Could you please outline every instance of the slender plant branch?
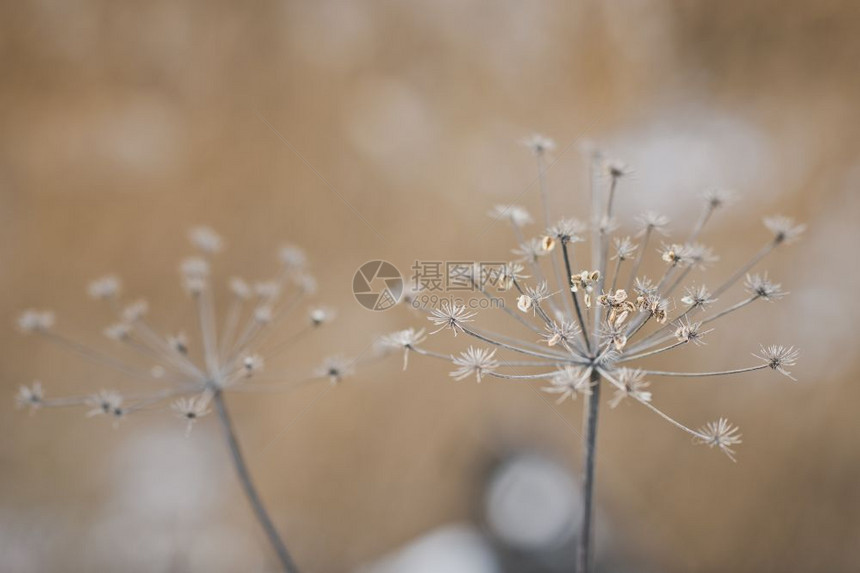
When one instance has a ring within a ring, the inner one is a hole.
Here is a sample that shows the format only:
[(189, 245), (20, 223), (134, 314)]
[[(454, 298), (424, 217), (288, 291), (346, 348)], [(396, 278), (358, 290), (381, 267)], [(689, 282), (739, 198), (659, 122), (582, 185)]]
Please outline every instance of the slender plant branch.
[[(571, 291), (571, 296), (573, 300), (578, 321), (579, 321), (582, 336), (585, 341), (588, 352), (591, 352), (591, 346), (588, 333), (576, 292)], [(568, 283), (567, 287), (570, 291), (570, 279), (572, 275), (572, 271), (570, 259), (567, 246), (568, 246), (568, 242), (564, 240), (562, 247), (563, 256), (568, 279)]]
[(239, 444), (221, 390), (217, 390), (213, 397), (219, 419), (222, 425), (229, 448), (232, 460), (242, 486), (256, 516), (263, 528), (270, 543), (275, 551), (284, 573), (298, 573), (299, 571), (267, 512), (254, 485)]
[(596, 460), (596, 446), (600, 392), (600, 384), (601, 376), (595, 368), (591, 373), (590, 379), (592, 387), (590, 396), (588, 398), (588, 412), (586, 425), (583, 494), (583, 517), (577, 556), (577, 566), (576, 570), (580, 573), (588, 573), (591, 569), (591, 551), (593, 531), (593, 514)]

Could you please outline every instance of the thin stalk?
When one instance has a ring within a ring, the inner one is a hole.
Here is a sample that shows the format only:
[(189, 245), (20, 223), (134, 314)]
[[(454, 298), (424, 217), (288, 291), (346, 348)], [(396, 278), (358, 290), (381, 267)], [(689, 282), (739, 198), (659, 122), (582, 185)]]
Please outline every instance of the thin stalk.
[(497, 341), (485, 336), (474, 330), (472, 330), (461, 325), (460, 327), (463, 332), (478, 339), (498, 347), (507, 349), (518, 353), (541, 358), (556, 359), (560, 362), (577, 363), (582, 363), (572, 358), (561, 358), (543, 353), (535, 352)]
[(576, 570), (580, 573), (588, 573), (591, 569), (592, 558), (591, 554), (594, 523), (593, 520), (597, 435), (601, 375), (596, 369), (591, 372), (590, 380), (592, 385), (591, 394), (588, 399), (588, 410), (586, 426), (583, 493), (584, 511), (577, 555), (577, 566)]
[(732, 370), (705, 372), (681, 372), (661, 371), (643, 370), (642, 372), (648, 375), (674, 377), (705, 377), (738, 374), (761, 370), (770, 367), (769, 363), (760, 365)]
[(735, 283), (745, 274), (750, 270), (779, 244), (775, 240), (769, 242), (745, 264), (742, 266), (711, 294), (714, 298), (718, 297)]
[(714, 207), (709, 203), (707, 203), (695, 226), (688, 237), (687, 242), (691, 243), (695, 242), (714, 211)]
[(671, 345), (654, 350), (633, 355), (625, 357), (619, 360), (619, 362), (623, 362), (640, 359), (658, 354), (672, 349), (687, 343), (687, 340), (682, 340)]
[(611, 287), (608, 292), (615, 292), (617, 286), (618, 278), (622, 262), (622, 260), (619, 256), (616, 260), (616, 263), (613, 275), (613, 279)]
[[(587, 329), (581, 310), (578, 299), (577, 293), (571, 291), (571, 295), (574, 303), (576, 313), (580, 326), (582, 335), (589, 353), (591, 352), (591, 346)], [(570, 290), (570, 278), (572, 274), (571, 264), (569, 254), (567, 248), (567, 242), (565, 241), (562, 246), (563, 255), (568, 279), (568, 290)]]
[[(546, 181), (546, 168), (544, 162), (542, 153), (536, 154), (539, 174), (539, 184), (541, 201), (543, 210), (544, 222), (545, 229), (548, 229), (550, 225), (550, 212), (548, 187)], [(563, 284), (559, 267), (556, 258), (550, 255), (551, 263), (555, 279), (559, 288), (563, 288)], [(566, 300), (563, 304), (568, 311), (570, 311), (569, 304)], [(552, 310), (557, 311), (554, 305)]]
[(652, 232), (652, 227), (648, 226), (645, 231), (642, 243), (639, 249), (633, 268), (632, 267), (626, 290), (630, 293), (632, 291), (635, 281), (643, 260), (645, 251)]
[(230, 451), (232, 460), (242, 486), (256, 516), (263, 528), (277, 556), (283, 571), (287, 573), (298, 573), (299, 569), (295, 564), (266, 510), (254, 485), (239, 444), (221, 390), (217, 390), (214, 394), (213, 398), (219, 418), (221, 422)]

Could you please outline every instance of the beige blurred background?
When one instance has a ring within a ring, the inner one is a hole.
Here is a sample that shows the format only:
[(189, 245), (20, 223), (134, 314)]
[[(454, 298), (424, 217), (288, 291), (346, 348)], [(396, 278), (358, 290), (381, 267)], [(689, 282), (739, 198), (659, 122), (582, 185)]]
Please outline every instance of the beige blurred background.
[[(11, 399), (19, 384), (40, 378), (51, 395), (79, 393), (122, 382), (12, 328), (17, 311), (32, 306), (51, 306), (63, 327), (93, 341), (110, 317), (85, 296), (86, 281), (108, 270), (123, 275), (129, 292), (150, 298), (154, 318), (168, 330), (188, 324), (194, 315), (176, 280), (177, 259), (187, 253), (186, 228), (205, 223), (224, 233), (229, 245), (218, 261), (218, 275), (263, 275), (274, 266), (277, 246), (292, 241), (307, 248), (321, 286), (318, 298), (339, 309), (338, 323), (277, 362), (301, 373), (330, 353), (362, 353), (372, 335), (421, 323), (403, 309), (371, 314), (354, 303), (351, 276), (362, 262), (383, 257), (406, 269), (417, 259), (505, 259), (514, 242), (504, 225), (487, 226), (486, 211), (496, 202), (519, 201), (537, 213), (533, 160), (517, 141), (536, 130), (560, 144), (549, 179), (558, 212), (584, 216), (586, 175), (576, 141), (592, 138), (637, 171), (622, 191), (624, 216), (648, 207), (667, 211), (679, 227), (690, 224), (698, 206), (695, 194), (710, 185), (736, 188), (744, 199), (716, 219), (707, 239), (722, 254), (721, 270), (742, 261), (767, 238), (758, 221), (774, 211), (796, 216), (811, 227), (804, 241), (777, 253), (765, 266), (793, 295), (776, 305), (759, 305), (721, 325), (708, 346), (678, 356), (680, 369), (742, 364), (760, 342), (797, 344), (803, 351), (796, 384), (767, 373), (700, 383), (661, 381), (654, 400), (691, 425), (725, 414), (745, 432), (737, 465), (685, 437), (635, 405), (603, 410), (598, 469), (601, 519), (639, 571), (855, 571), (860, 563), (860, 469), (856, 341), (860, 186), (860, 4), (848, 1), (608, 2), (518, 1), (120, 2), (42, 1), (0, 3), (0, 323), (0, 389), (8, 398), (0, 416), (0, 571), (271, 571), (268, 549), (240, 494), (214, 419), (203, 421), (186, 441), (178, 422), (165, 412), (128, 420), (116, 430), (77, 411), (17, 412)], [(443, 365), (415, 360), (404, 374), (397, 359), (363, 366), (356, 377), (322, 397), (317, 386), (277, 395), (244, 395), (231, 400), (253, 471), (297, 559), (307, 571), (349, 571), (436, 526), (473, 518), (485, 466), (509, 448), (537, 448), (577, 471), (581, 452), (576, 438), (533, 392), (519, 385), (454, 383)], [(578, 427), (581, 406), (567, 403), (557, 410)]]

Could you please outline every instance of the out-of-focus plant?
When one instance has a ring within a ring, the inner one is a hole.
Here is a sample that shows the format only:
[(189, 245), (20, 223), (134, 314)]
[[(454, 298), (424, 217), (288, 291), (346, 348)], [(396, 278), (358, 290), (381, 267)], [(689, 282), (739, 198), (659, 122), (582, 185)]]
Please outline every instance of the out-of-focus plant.
[[(262, 376), (265, 355), (274, 356), (333, 319), (333, 311), (324, 307), (311, 307), (304, 319), (296, 317), (316, 288), (315, 279), (308, 273), (305, 253), (297, 247), (285, 246), (280, 251), (281, 270), (274, 279), (251, 283), (235, 276), (229, 280), (229, 302), (225, 316), (219, 320), (216, 314), (215, 293), (210, 274), (211, 257), (223, 249), (222, 238), (209, 228), (199, 227), (191, 230), (189, 237), (198, 254), (183, 260), (179, 268), (182, 287), (194, 304), (200, 341), (196, 348), (185, 331), (166, 335), (147, 320), (148, 304), (144, 299), (123, 303), (121, 282), (115, 275), (108, 275), (91, 282), (88, 291), (91, 297), (108, 305), (116, 313), (116, 321), (102, 331), (113, 345), (106, 349), (85, 344), (58, 330), (53, 312), (45, 310), (27, 310), (18, 317), (18, 327), (22, 332), (38, 336), (140, 384), (141, 390), (130, 395), (107, 389), (76, 396), (48, 397), (38, 381), (20, 388), (16, 401), (19, 407), (35, 410), (59, 407), (83, 407), (88, 417), (110, 417), (116, 425), (129, 416), (159, 409), (171, 411), (186, 424), (186, 433), (214, 409), (222, 427), (232, 460), (245, 493), (277, 556), (284, 571), (292, 573), (298, 570), (255, 487), (240, 446), (224, 395), (234, 391), (276, 391), (317, 380), (336, 384), (354, 371), (354, 361), (338, 356), (326, 358), (318, 369), (305, 379), (282, 382), (283, 377), (274, 372)], [(293, 331), (286, 339), (277, 339), (277, 324), (292, 321)]]

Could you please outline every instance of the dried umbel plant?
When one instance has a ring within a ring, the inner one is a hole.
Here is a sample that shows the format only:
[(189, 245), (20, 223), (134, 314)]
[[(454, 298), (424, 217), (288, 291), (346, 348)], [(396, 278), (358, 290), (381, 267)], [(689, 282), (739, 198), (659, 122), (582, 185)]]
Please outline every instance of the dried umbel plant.
[[(608, 402), (611, 408), (626, 400), (639, 403), (700, 443), (723, 451), (732, 461), (741, 438), (738, 428), (722, 417), (695, 430), (655, 407), (650, 380), (662, 377), (714, 377), (771, 369), (791, 379), (790, 368), (797, 362), (798, 350), (778, 345), (762, 346), (749, 365), (712, 372), (656, 371), (641, 364), (648, 358), (702, 345), (716, 321), (759, 301), (776, 301), (787, 294), (764, 274), (750, 274), (770, 252), (796, 240), (805, 229), (787, 217), (776, 216), (763, 219), (768, 234), (758, 252), (711, 289), (696, 280), (696, 272), (713, 265), (718, 259), (699, 239), (714, 214), (735, 198), (733, 193), (718, 190), (706, 191), (701, 213), (682, 237), (668, 241), (669, 219), (654, 211), (645, 212), (635, 219), (635, 227), (623, 230), (614, 213), (620, 183), (631, 172), (622, 162), (608, 161), (597, 152), (590, 153), (592, 204), (588, 224), (574, 218), (551, 219), (545, 175), (545, 155), (555, 144), (539, 135), (525, 141), (537, 159), (545, 226), (538, 236), (527, 240), (523, 231), (533, 220), (526, 210), (516, 205), (499, 205), (489, 215), (512, 226), (518, 245), (512, 252), (520, 258), (500, 267), (475, 264), (467, 271), (475, 292), (497, 303), (520, 333), (502, 334), (479, 327), (481, 315), (471, 307), (442, 299), (439, 308), (424, 309), (435, 328), (431, 334), (446, 330), (478, 342), (456, 357), (425, 348), (423, 331), (408, 330), (381, 338), (381, 346), (450, 361), (457, 368), (450, 373), (457, 381), (473, 374), (478, 381), (493, 378), (526, 382), (547, 381), (542, 390), (558, 397), (558, 402), (585, 396), (584, 476), (583, 483), (584, 512), (577, 556), (578, 572), (589, 571), (593, 523), (596, 442), (600, 396), (605, 389), (615, 392)], [(640, 274), (643, 262), (650, 253), (661, 260), (664, 268), (655, 280)]]
[[(265, 355), (273, 356), (333, 319), (333, 311), (323, 307), (311, 307), (303, 319), (300, 314), (317, 286), (307, 270), (305, 253), (297, 247), (287, 246), (279, 250), (281, 269), (273, 279), (251, 283), (235, 276), (228, 281), (229, 301), (227, 313), (220, 321), (216, 315), (215, 290), (210, 275), (210, 259), (222, 249), (222, 239), (208, 227), (192, 229), (188, 238), (199, 253), (182, 261), (179, 268), (182, 286), (196, 309), (198, 345), (184, 332), (165, 334), (147, 320), (148, 304), (143, 300), (122, 302), (120, 280), (112, 274), (93, 281), (88, 290), (90, 297), (107, 305), (116, 315), (116, 321), (102, 331), (111, 347), (104, 349), (87, 345), (61, 332), (56, 326), (53, 311), (27, 310), (19, 316), (18, 327), (22, 332), (38, 336), (139, 384), (141, 389), (131, 395), (104, 389), (85, 395), (52, 398), (47, 395), (39, 381), (20, 388), (16, 401), (19, 407), (35, 410), (59, 407), (82, 407), (87, 417), (109, 417), (117, 424), (126, 417), (161, 409), (174, 414), (190, 432), (193, 425), (214, 410), (222, 426), (233, 464), (254, 511), (276, 553), (284, 571), (298, 572), (253, 483), (235, 432), (224, 397), (225, 393), (236, 391), (276, 391), (317, 380), (336, 384), (354, 372), (354, 361), (338, 356), (327, 358), (309, 377), (296, 381), (284, 381), (278, 373), (262, 376)], [(286, 340), (277, 338), (279, 323), (292, 322), (292, 331)]]

